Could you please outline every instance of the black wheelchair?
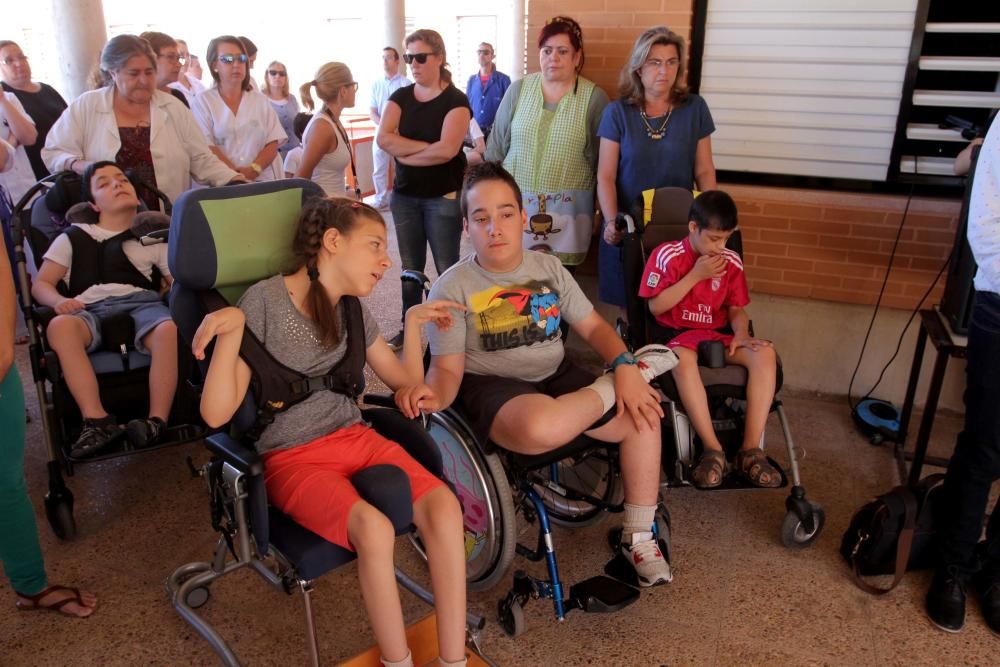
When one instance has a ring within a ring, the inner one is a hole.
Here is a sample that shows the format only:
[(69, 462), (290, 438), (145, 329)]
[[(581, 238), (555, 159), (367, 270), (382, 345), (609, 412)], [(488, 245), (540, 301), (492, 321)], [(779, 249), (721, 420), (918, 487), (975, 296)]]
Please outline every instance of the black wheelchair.
[[(663, 242), (682, 239), (688, 232), (688, 215), (693, 199), (691, 191), (680, 188), (661, 188), (644, 192), (638, 199), (630, 215), (620, 215), (616, 223), (624, 234), (622, 245), (628, 323), (619, 321), (619, 329), (629, 349), (636, 349), (651, 342), (663, 342), (662, 330), (652, 317), (645, 300), (637, 296), (649, 252)], [(789, 548), (805, 548), (818, 537), (825, 523), (825, 514), (821, 505), (807, 499), (799, 469), (800, 450), (795, 446), (779, 394), (783, 377), (780, 357), (777, 368), (777, 384), (771, 411), (777, 414), (786, 444), (792, 487), (786, 502), (786, 512), (781, 529), (782, 543)], [(714, 427), (726, 450), (727, 459), (732, 460), (742, 441), (746, 394), (747, 372), (743, 366), (726, 364), (713, 368), (701, 364), (699, 369), (708, 397)], [(665, 423), (662, 430), (664, 442), (662, 461), (668, 484), (672, 486), (690, 485), (690, 470), (703, 448), (685, 414), (672, 375), (668, 373), (656, 379), (664, 399)], [(730, 473), (717, 489), (748, 488), (749, 484), (741, 476)], [(742, 241), (738, 230), (729, 238), (728, 247), (742, 256)], [(769, 458), (770, 463), (782, 474), (782, 487), (788, 486), (788, 475), (777, 462)]]
[[(506, 633), (515, 637), (526, 630), (523, 608), (532, 599), (551, 599), (556, 618), (561, 621), (570, 610), (579, 609), (588, 612), (614, 612), (638, 600), (638, 584), (629, 565), (614, 555), (605, 568), (605, 573), (568, 586), (561, 580), (551, 526), (580, 527), (594, 524), (623, 509), (624, 496), (617, 447), (582, 435), (570, 442), (544, 454), (528, 456), (505, 450), (492, 442), (480, 442), (458, 409), (451, 408), (427, 415), (427, 430), (441, 452), (445, 477), (453, 484), (463, 505), (468, 584), (470, 590), (490, 590), (505, 578), (516, 554), (533, 562), (546, 561), (547, 579), (536, 578), (521, 570), (514, 571), (512, 589), (498, 601), (498, 620)], [(659, 539), (661, 551), (670, 561), (670, 516), (663, 502), (659, 504), (653, 529)], [(518, 544), (517, 514), (538, 527), (535, 544)], [(431, 281), (419, 271), (403, 271), (401, 278), (421, 285), (426, 295)], [(616, 554), (621, 529), (609, 531), (608, 546)], [(422, 554), (418, 534), (410, 537)], [(388, 405), (388, 397), (373, 399)]]
[[(40, 409), (48, 461), (48, 491), (45, 497), (46, 516), (55, 534), (62, 540), (72, 540), (78, 533), (73, 513), (74, 498), (62, 475), (73, 475), (74, 465), (168, 447), (197, 439), (203, 434), (198, 415), (189, 409), (194, 403), (185, 380), (194, 364), (189, 352), (179, 348), (179, 380), (167, 429), (159, 442), (141, 450), (132, 448), (123, 437), (116, 448), (88, 458), (75, 458), (69, 449), (81, 430), (82, 418), (63, 378), (57, 355), (50, 347), (45, 335), (46, 327), (55, 315), (53, 309), (33, 303), (25, 243), (29, 247), (37, 269), (52, 241), (70, 226), (64, 217), (70, 207), (81, 200), (79, 176), (72, 172), (60, 172), (38, 182), (22, 197), (14, 208), (12, 226), (20, 303), (29, 333), (29, 356)], [(134, 324), (128, 315), (108, 319), (102, 326), (102, 348), (88, 355), (97, 376), (101, 400), (106, 409), (120, 421), (146, 417), (149, 403), (148, 376), (151, 357), (136, 350), (133, 345)], [(136, 239), (145, 245), (166, 242), (166, 229), (143, 234), (139, 229)], [(170, 211), (170, 201), (162, 192), (133, 179), (136, 189), (147, 188), (161, 200), (166, 211)]]
[[(310, 596), (315, 579), (355, 559), (355, 554), (305, 529), (267, 503), (262, 461), (245, 432), (256, 419), (253, 397), (249, 395), (227, 429), (212, 433), (205, 440), (212, 459), (194, 473), (207, 481), (213, 527), (221, 533), (211, 561), (189, 563), (176, 568), (165, 585), (175, 611), (209, 643), (224, 665), (240, 665), (233, 649), (197, 610), (210, 599), (210, 586), (218, 579), (245, 567), (257, 573), (272, 587), (290, 594), (300, 590), (304, 599), (310, 664), (319, 665), (319, 651)], [(249, 285), (278, 273), (289, 261), (291, 242), (300, 207), (307, 199), (324, 196), (322, 190), (310, 180), (288, 180), (192, 191), (181, 196), (174, 207), (170, 233), (169, 264), (175, 281), (171, 293), (171, 311), (183, 339), (190, 341), (205, 314), (223, 305), (234, 304)], [(361, 471), (351, 480), (362, 497), (389, 516), (398, 536), (413, 531), (408, 477), (395, 466), (379, 465)], [(383, 435), (399, 443), (427, 469), (441, 477), (442, 464), (438, 449), (426, 430), (389, 407), (374, 407), (363, 410), (364, 419)], [(430, 593), (397, 569), (396, 578), (402, 586), (429, 604), (434, 603)], [(484, 620), (471, 614), (466, 618), (470, 648), (481, 656), (477, 643)]]

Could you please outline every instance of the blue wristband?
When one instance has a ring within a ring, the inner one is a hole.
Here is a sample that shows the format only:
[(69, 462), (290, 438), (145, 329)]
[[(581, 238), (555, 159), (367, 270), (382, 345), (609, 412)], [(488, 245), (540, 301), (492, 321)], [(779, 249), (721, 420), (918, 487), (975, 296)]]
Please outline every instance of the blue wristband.
[(611, 370), (615, 370), (619, 365), (636, 365), (637, 361), (632, 353), (627, 350), (619, 355), (611, 362), (610, 367)]

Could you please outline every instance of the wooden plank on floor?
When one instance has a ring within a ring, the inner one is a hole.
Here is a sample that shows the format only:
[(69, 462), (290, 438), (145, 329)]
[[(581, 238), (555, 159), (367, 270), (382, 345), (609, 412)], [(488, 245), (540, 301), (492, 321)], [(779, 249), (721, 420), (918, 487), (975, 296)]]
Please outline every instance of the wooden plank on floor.
[[(407, 627), (406, 633), (408, 645), (412, 654), (414, 665), (420, 666), (431, 665), (437, 665), (438, 650), (437, 637), (436, 615), (433, 613)], [(339, 667), (381, 667), (380, 652), (376, 645), (362, 653), (346, 661), (339, 663)], [(468, 667), (487, 667), (486, 663), (476, 655), (467, 650)]]

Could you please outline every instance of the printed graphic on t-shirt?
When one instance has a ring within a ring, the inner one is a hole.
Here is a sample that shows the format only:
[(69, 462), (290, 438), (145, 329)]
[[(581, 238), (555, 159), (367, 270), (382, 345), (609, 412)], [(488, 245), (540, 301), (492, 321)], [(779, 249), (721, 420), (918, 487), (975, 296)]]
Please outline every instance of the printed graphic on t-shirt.
[(515, 348), (553, 339), (560, 335), (559, 328), (561, 320), (559, 294), (548, 283), (532, 282), (528, 284), (503, 287), (492, 287), (472, 295), (470, 299), (472, 315), (483, 351), (492, 351)]

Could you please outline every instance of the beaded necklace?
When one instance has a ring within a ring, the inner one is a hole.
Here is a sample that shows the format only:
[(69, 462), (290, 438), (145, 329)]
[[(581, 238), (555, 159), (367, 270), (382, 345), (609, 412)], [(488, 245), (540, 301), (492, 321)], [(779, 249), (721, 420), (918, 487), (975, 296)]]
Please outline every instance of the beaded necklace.
[(673, 111), (672, 106), (668, 110), (666, 117), (661, 126), (657, 130), (652, 126), (644, 109), (640, 109), (640, 114), (646, 129), (647, 134), (650, 139), (657, 141), (663, 138), (666, 133), (666, 129), (671, 117)]

